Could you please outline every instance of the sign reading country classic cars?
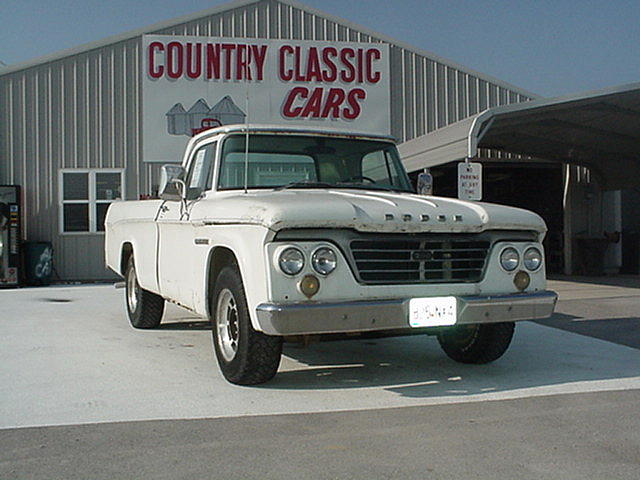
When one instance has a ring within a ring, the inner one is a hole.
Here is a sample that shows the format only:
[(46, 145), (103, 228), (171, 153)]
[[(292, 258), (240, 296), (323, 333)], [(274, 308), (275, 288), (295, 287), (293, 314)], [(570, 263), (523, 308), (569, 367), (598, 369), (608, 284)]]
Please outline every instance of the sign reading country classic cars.
[(182, 161), (180, 157), (189, 138), (205, 129), (220, 125), (243, 123), (302, 125), (318, 128), (337, 128), (366, 133), (390, 134), (390, 94), (388, 45), (374, 43), (323, 42), (295, 40), (243, 39), (187, 36), (144, 35), (143, 40), (143, 157), (145, 161), (166, 162)]

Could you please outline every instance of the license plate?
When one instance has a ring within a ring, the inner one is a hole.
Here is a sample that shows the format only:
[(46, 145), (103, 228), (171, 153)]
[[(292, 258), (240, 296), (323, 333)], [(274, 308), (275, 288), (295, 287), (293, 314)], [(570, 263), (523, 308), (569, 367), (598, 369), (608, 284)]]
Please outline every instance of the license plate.
[(456, 298), (452, 296), (446, 297), (415, 298), (410, 299), (409, 308), (409, 320), (410, 326), (415, 328), (420, 327), (446, 326), (455, 324), (457, 319), (457, 303)]

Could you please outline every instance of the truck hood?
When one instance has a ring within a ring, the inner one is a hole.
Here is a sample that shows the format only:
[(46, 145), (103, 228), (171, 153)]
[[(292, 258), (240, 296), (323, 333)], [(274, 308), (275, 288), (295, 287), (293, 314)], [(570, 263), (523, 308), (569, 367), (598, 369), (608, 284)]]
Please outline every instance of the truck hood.
[(470, 202), (449, 198), (349, 189), (293, 189), (281, 191), (250, 191), (246, 193), (217, 193), (214, 197), (196, 203), (190, 218), (201, 218), (205, 224), (259, 224), (274, 231), (293, 228), (348, 228), (363, 232), (405, 232), (409, 233), (428, 232), (478, 232), (495, 229), (536, 231), (540, 233), (546, 232), (546, 226), (542, 218), (533, 212), (517, 208), (487, 203)]

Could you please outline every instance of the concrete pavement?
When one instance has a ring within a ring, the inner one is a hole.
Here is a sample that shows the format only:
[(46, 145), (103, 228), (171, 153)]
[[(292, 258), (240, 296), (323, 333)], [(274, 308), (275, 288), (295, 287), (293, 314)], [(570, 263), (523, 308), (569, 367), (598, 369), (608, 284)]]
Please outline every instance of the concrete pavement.
[(580, 277), (579, 281), (563, 280), (551, 280), (549, 287), (559, 292), (560, 301), (553, 318), (536, 322), (541, 324), (635, 348), (640, 348), (640, 276), (622, 276), (620, 277)]
[(103, 285), (2, 291), (7, 316), (3, 318), (0, 357), (0, 428), (12, 427), (159, 419), (176, 419), (368, 409), (519, 398), (546, 395), (640, 388), (640, 351), (527, 322), (519, 323), (514, 341), (503, 359), (486, 366), (456, 364), (443, 355), (434, 337), (418, 336), (316, 343), (306, 348), (287, 344), (278, 376), (262, 387), (241, 387), (228, 384), (217, 369), (211, 345), (211, 336), (204, 323), (178, 308), (169, 307), (163, 327), (149, 332), (131, 329), (123, 311), (123, 291)]
[[(425, 478), (416, 472), (429, 472), (429, 478), (488, 478), (494, 470), (497, 478), (631, 478), (640, 468), (640, 436), (638, 402), (640, 395), (640, 342), (637, 337), (640, 286), (637, 277), (610, 285), (560, 280), (550, 284), (560, 292), (558, 314), (546, 325), (520, 322), (511, 349), (497, 362), (484, 366), (460, 365), (447, 359), (433, 337), (417, 336), (313, 343), (308, 348), (287, 344), (278, 377), (261, 387), (236, 387), (225, 382), (216, 367), (207, 324), (172, 306), (161, 329), (139, 332), (129, 327), (123, 311), (123, 291), (106, 285), (44, 288), (0, 291), (0, 478), (201, 478), (218, 473), (217, 478)], [(258, 455), (261, 463), (250, 462)]]

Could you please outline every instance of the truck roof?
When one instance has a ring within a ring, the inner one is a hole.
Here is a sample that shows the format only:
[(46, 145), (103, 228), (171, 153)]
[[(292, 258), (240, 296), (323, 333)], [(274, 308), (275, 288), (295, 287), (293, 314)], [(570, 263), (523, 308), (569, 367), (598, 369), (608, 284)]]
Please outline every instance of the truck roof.
[(209, 129), (194, 136), (190, 142), (190, 145), (210, 136), (214, 136), (223, 133), (245, 133), (248, 128), (249, 133), (271, 133), (278, 134), (295, 133), (325, 136), (332, 136), (389, 141), (397, 143), (395, 138), (389, 135), (346, 131), (342, 129), (316, 128), (306, 126), (294, 125), (258, 124), (234, 124)]

